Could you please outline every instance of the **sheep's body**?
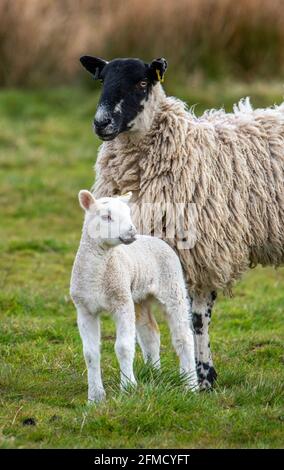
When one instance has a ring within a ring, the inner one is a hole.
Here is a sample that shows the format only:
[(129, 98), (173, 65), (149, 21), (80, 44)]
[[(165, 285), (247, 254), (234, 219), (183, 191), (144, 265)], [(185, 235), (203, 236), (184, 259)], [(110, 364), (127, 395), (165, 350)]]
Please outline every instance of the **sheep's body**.
[(89, 397), (90, 401), (103, 399), (104, 393), (99, 364), (99, 331), (98, 316), (104, 309), (113, 314), (117, 327), (116, 351), (121, 369), (121, 383), (123, 387), (129, 382), (136, 384), (133, 372), (133, 362), (135, 346), (135, 314), (134, 303), (142, 307), (136, 311), (136, 326), (138, 339), (145, 361), (150, 360), (155, 366), (159, 366), (159, 332), (154, 318), (145, 309), (147, 298), (152, 295), (164, 305), (166, 317), (171, 331), (173, 344), (180, 359), (181, 370), (188, 374), (188, 386), (196, 388), (198, 382), (195, 361), (193, 332), (191, 328), (191, 314), (181, 265), (177, 255), (165, 242), (154, 237), (138, 236), (136, 241), (127, 246), (121, 245), (109, 248), (102, 247), (97, 241), (90, 236), (85, 222), (81, 242), (73, 267), (70, 292), (78, 313), (78, 324), (83, 343), (84, 353), (88, 369)]
[[(112, 195), (131, 190), (136, 204), (133, 215), (134, 223), (138, 224), (140, 216), (139, 206), (146, 202), (159, 203), (163, 214), (166, 210), (166, 203), (195, 203), (197, 212), (197, 221), (190, 220), (190, 213), (185, 221), (185, 228), (189, 230), (194, 222), (197, 232), (197, 241), (191, 249), (178, 249), (176, 238), (167, 240), (177, 251), (183, 266), (193, 300), (193, 313), (197, 327), (197, 358), (202, 367), (201, 378), (214, 374), (209, 346), (208, 327), (215, 295), (214, 291), (218, 289), (230, 290), (234, 283), (248, 267), (258, 264), (279, 266), (284, 260), (284, 104), (272, 108), (252, 110), (248, 100), (242, 100), (232, 113), (226, 113), (222, 110), (207, 112), (199, 118), (187, 110), (184, 103), (175, 98), (166, 96), (158, 83), (154, 88), (152, 95), (137, 118), (139, 132), (122, 133), (112, 141), (103, 143), (100, 149), (96, 166), (97, 179), (94, 188), (95, 196)], [(150, 222), (147, 205), (143, 207), (143, 221), (148, 219), (148, 226), (154, 228), (155, 221)]]
[[(162, 96), (161, 101), (155, 112), (151, 126), (141, 139), (137, 134), (120, 135), (114, 141), (103, 143), (97, 161), (98, 178), (94, 190), (96, 196), (111, 195), (131, 190), (134, 194), (132, 201), (140, 205), (146, 202), (160, 204), (163, 211), (167, 202), (182, 203), (194, 203), (198, 212), (197, 225), (197, 242), (191, 250), (179, 250), (179, 256), (183, 264), (191, 291), (200, 292), (231, 288), (233, 284), (250, 265), (262, 264), (280, 265), (284, 260), (284, 105), (270, 109), (253, 111), (247, 103), (242, 104), (231, 114), (215, 111), (198, 118), (186, 110), (184, 103), (176, 99)], [(147, 218), (147, 208), (143, 208), (143, 216)], [(133, 212), (134, 223), (139, 223)], [(188, 219), (188, 231), (192, 223)], [(175, 246), (175, 240), (168, 241)]]

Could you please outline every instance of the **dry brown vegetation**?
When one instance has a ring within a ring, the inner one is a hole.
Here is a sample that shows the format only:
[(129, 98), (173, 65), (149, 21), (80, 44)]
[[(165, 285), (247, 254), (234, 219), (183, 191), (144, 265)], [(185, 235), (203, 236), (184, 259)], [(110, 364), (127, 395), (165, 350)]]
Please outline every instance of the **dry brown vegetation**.
[(249, 79), (257, 76), (268, 77), (284, 77), (284, 0), (142, 0), (68, 0), (0, 0), (0, 85), (36, 85), (71, 82), (78, 76), (79, 70), (78, 57), (85, 53), (104, 56), (109, 59), (118, 56), (139, 56), (147, 60), (162, 55), (168, 58), (171, 65), (170, 72), (173, 78), (176, 71), (199, 74), (213, 78), (225, 75), (237, 75), (242, 78)]

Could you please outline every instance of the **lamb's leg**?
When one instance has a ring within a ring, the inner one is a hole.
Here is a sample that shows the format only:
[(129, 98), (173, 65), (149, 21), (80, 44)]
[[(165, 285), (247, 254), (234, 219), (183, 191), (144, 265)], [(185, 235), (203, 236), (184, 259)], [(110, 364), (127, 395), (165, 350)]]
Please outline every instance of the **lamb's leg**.
[(201, 296), (194, 295), (192, 299), (192, 318), (195, 334), (196, 356), (197, 371), (199, 378), (200, 388), (204, 390), (212, 388), (217, 376), (217, 374), (214, 368), (210, 347), (209, 332), (209, 327), (211, 319), (211, 313), (216, 297), (216, 292), (212, 292), (205, 295), (199, 295)]
[(133, 369), (133, 364), (135, 353), (135, 311), (133, 302), (129, 302), (129, 303), (117, 309), (114, 313), (114, 317), (116, 324), (116, 337), (115, 350), (120, 367), (121, 377), (121, 388), (124, 389), (128, 384), (136, 385)]
[(160, 337), (159, 328), (155, 319), (151, 312), (151, 308), (150, 303), (146, 301), (136, 305), (136, 321), (137, 339), (142, 351), (143, 356), (145, 363), (151, 363), (156, 369), (160, 368)]
[(188, 301), (184, 292), (180, 292), (180, 296), (175, 290), (174, 294), (169, 293), (168, 298), (164, 299), (160, 299), (165, 303), (166, 311), (166, 316), (169, 326), (172, 338), (172, 342), (180, 361), (180, 368), (181, 374), (186, 374), (188, 377), (188, 385), (191, 390), (198, 390), (198, 378), (196, 368), (194, 334), (188, 319), (188, 310), (189, 308)]
[(100, 359), (100, 320), (98, 315), (91, 315), (85, 310), (81, 308), (77, 308), (77, 319), (79, 330), (83, 345), (83, 351), (88, 373), (88, 399), (90, 403), (94, 401), (98, 402), (106, 398), (101, 376)]

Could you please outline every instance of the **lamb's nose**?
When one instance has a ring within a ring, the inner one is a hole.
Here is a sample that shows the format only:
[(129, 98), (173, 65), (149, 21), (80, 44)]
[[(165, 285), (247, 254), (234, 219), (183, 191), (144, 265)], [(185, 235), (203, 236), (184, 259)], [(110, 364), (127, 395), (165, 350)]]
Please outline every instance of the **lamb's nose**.
[(131, 226), (130, 231), (131, 236), (135, 236), (137, 233), (136, 227), (135, 226)]

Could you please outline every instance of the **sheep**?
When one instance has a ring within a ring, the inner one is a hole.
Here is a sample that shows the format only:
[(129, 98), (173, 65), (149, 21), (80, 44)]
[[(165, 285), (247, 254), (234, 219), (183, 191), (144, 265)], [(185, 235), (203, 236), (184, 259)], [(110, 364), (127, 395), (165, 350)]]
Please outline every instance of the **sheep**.
[(151, 211), (151, 203), (160, 206), (159, 221), (174, 218), (175, 204), (184, 203), (195, 204), (195, 218), (189, 210), (184, 219), (184, 230), (186, 234), (194, 224), (196, 231), (196, 243), (187, 247), (178, 247), (178, 236), (167, 237), (166, 223), (161, 235), (177, 252), (182, 263), (191, 299), (196, 343), (196, 357), (201, 387), (211, 389), (217, 376), (212, 360), (208, 331), (217, 291), (221, 289), (229, 294), (234, 284), (248, 268), (258, 264), (280, 266), (284, 259), (284, 104), (265, 109), (253, 109), (248, 98), (241, 100), (231, 114), (221, 110), (209, 110), (198, 118), (181, 100), (166, 95), (161, 85), (167, 66), (166, 59), (157, 59), (148, 64), (138, 59), (116, 59), (109, 62), (85, 56), (80, 59), (85, 68), (104, 83), (94, 123), (94, 130), (104, 142), (100, 148), (96, 163), (96, 181), (92, 191), (96, 197), (109, 196), (132, 190), (133, 220), (138, 227), (140, 221), (146, 222), (150, 234), (156, 228), (157, 220)]
[[(88, 402), (104, 400), (105, 396), (100, 367), (100, 324), (99, 315), (104, 309), (112, 313), (116, 324), (116, 334), (115, 351), (120, 365), (122, 390), (129, 385), (137, 385), (133, 370), (133, 363), (135, 351), (135, 323), (137, 332), (137, 337), (145, 362), (149, 362), (156, 368), (160, 367), (159, 349), (160, 345), (160, 335), (154, 316), (148, 314), (148, 310), (144, 308), (149, 296), (154, 297), (164, 306), (166, 318), (171, 332), (173, 345), (180, 360), (180, 369), (185, 379), (187, 387), (193, 390), (198, 389), (198, 380), (195, 359), (193, 330), (191, 326), (190, 308), (181, 265), (178, 256), (164, 241), (154, 237), (136, 235), (136, 229), (131, 220), (130, 209), (127, 204), (132, 193), (120, 197), (95, 199), (89, 191), (81, 190), (79, 194), (80, 205), (86, 211), (81, 240), (72, 271), (70, 287), (70, 294), (77, 310), (78, 325), (83, 345), (83, 350), (88, 372)], [(134, 303), (141, 308), (136, 309), (136, 322)]]

